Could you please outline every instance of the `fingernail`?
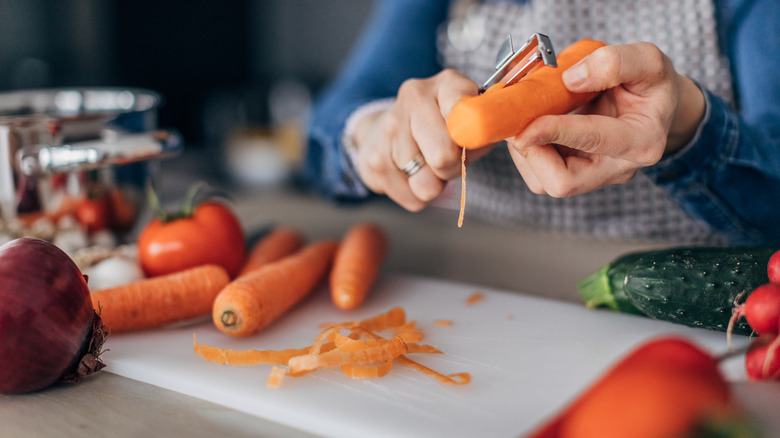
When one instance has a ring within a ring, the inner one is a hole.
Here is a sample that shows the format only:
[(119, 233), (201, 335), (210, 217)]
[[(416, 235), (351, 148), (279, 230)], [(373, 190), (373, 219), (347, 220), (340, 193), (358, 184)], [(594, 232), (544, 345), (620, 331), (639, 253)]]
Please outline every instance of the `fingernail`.
[(588, 74), (587, 67), (584, 62), (579, 62), (562, 73), (562, 77), (564, 82), (567, 87), (572, 88), (576, 88), (584, 85), (588, 78)]

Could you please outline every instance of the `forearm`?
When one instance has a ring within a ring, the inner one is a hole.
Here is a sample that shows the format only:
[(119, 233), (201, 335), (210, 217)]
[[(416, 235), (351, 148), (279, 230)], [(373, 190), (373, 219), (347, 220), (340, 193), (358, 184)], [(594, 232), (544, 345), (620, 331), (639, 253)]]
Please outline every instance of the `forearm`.
[(368, 196), (369, 192), (361, 182), (346, 156), (342, 136), (348, 118), (359, 107), (374, 100), (394, 96), (402, 82), (411, 77), (423, 77), (435, 74), (439, 69), (436, 54), (436, 27), (446, 17), (447, 0), (386, 0), (379, 3), (366, 30), (340, 74), (318, 99), (313, 110), (310, 126), (305, 175), (308, 184), (315, 186), (328, 198), (339, 201), (358, 200)]

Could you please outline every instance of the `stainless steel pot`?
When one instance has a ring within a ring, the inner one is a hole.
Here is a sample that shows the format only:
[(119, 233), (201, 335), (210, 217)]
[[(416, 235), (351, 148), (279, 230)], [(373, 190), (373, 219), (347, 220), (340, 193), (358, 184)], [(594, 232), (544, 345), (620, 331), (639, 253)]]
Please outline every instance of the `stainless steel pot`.
[(11, 219), (22, 213), (32, 212), (45, 208), (46, 198), (50, 193), (50, 182), (55, 175), (77, 174), (97, 169), (123, 170), (119, 173), (129, 174), (137, 180), (142, 179), (143, 167), (129, 165), (176, 155), (184, 149), (179, 133), (171, 130), (157, 130), (157, 111), (161, 103), (161, 97), (152, 91), (139, 89), (70, 88), (64, 89), (27, 90), (0, 93), (0, 207), (4, 219)]

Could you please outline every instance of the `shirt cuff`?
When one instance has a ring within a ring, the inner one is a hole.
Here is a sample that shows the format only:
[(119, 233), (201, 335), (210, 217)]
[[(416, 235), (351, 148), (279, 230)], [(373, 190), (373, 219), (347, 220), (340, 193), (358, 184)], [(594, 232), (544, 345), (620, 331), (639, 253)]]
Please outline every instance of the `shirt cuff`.
[(365, 117), (388, 109), (395, 101), (395, 98), (385, 98), (366, 103), (360, 106), (354, 111), (350, 115), (346, 121), (344, 130), (342, 135), (341, 142), (345, 154), (351, 164), (352, 168), (356, 168), (357, 158), (357, 153), (356, 144), (354, 137), (359, 121)]

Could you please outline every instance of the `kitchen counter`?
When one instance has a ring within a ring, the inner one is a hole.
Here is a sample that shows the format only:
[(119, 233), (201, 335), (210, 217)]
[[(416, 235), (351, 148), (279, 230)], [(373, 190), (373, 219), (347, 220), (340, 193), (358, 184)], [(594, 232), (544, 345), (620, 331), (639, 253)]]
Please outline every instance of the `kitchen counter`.
[[(580, 303), (575, 286), (578, 280), (618, 255), (633, 250), (650, 248), (662, 244), (642, 242), (615, 242), (541, 232), (530, 229), (506, 229), (485, 224), (469, 218), (468, 209), (463, 227), (457, 228), (457, 211), (435, 208), (418, 213), (409, 213), (389, 202), (373, 202), (357, 207), (337, 207), (316, 198), (289, 190), (264, 189), (260, 190), (239, 190), (233, 205), (249, 233), (262, 230), (274, 224), (283, 224), (298, 227), (310, 239), (341, 236), (350, 225), (363, 220), (375, 221), (385, 227), (390, 237), (390, 251), (385, 266), (386, 271), (421, 275)], [(102, 435), (125, 437), (162, 436), (212, 437), (217, 436), (247, 437), (252, 436), (299, 437), (309, 434), (211, 403), (105, 372), (101, 372), (76, 385), (57, 386), (37, 393), (18, 396), (0, 396), (0, 436), (59, 437)], [(780, 386), (772, 383), (756, 384), (739, 382), (734, 384), (736, 394), (757, 418), (768, 425), (770, 436), (780, 436), (780, 422), (769, 407), (780, 405)]]

